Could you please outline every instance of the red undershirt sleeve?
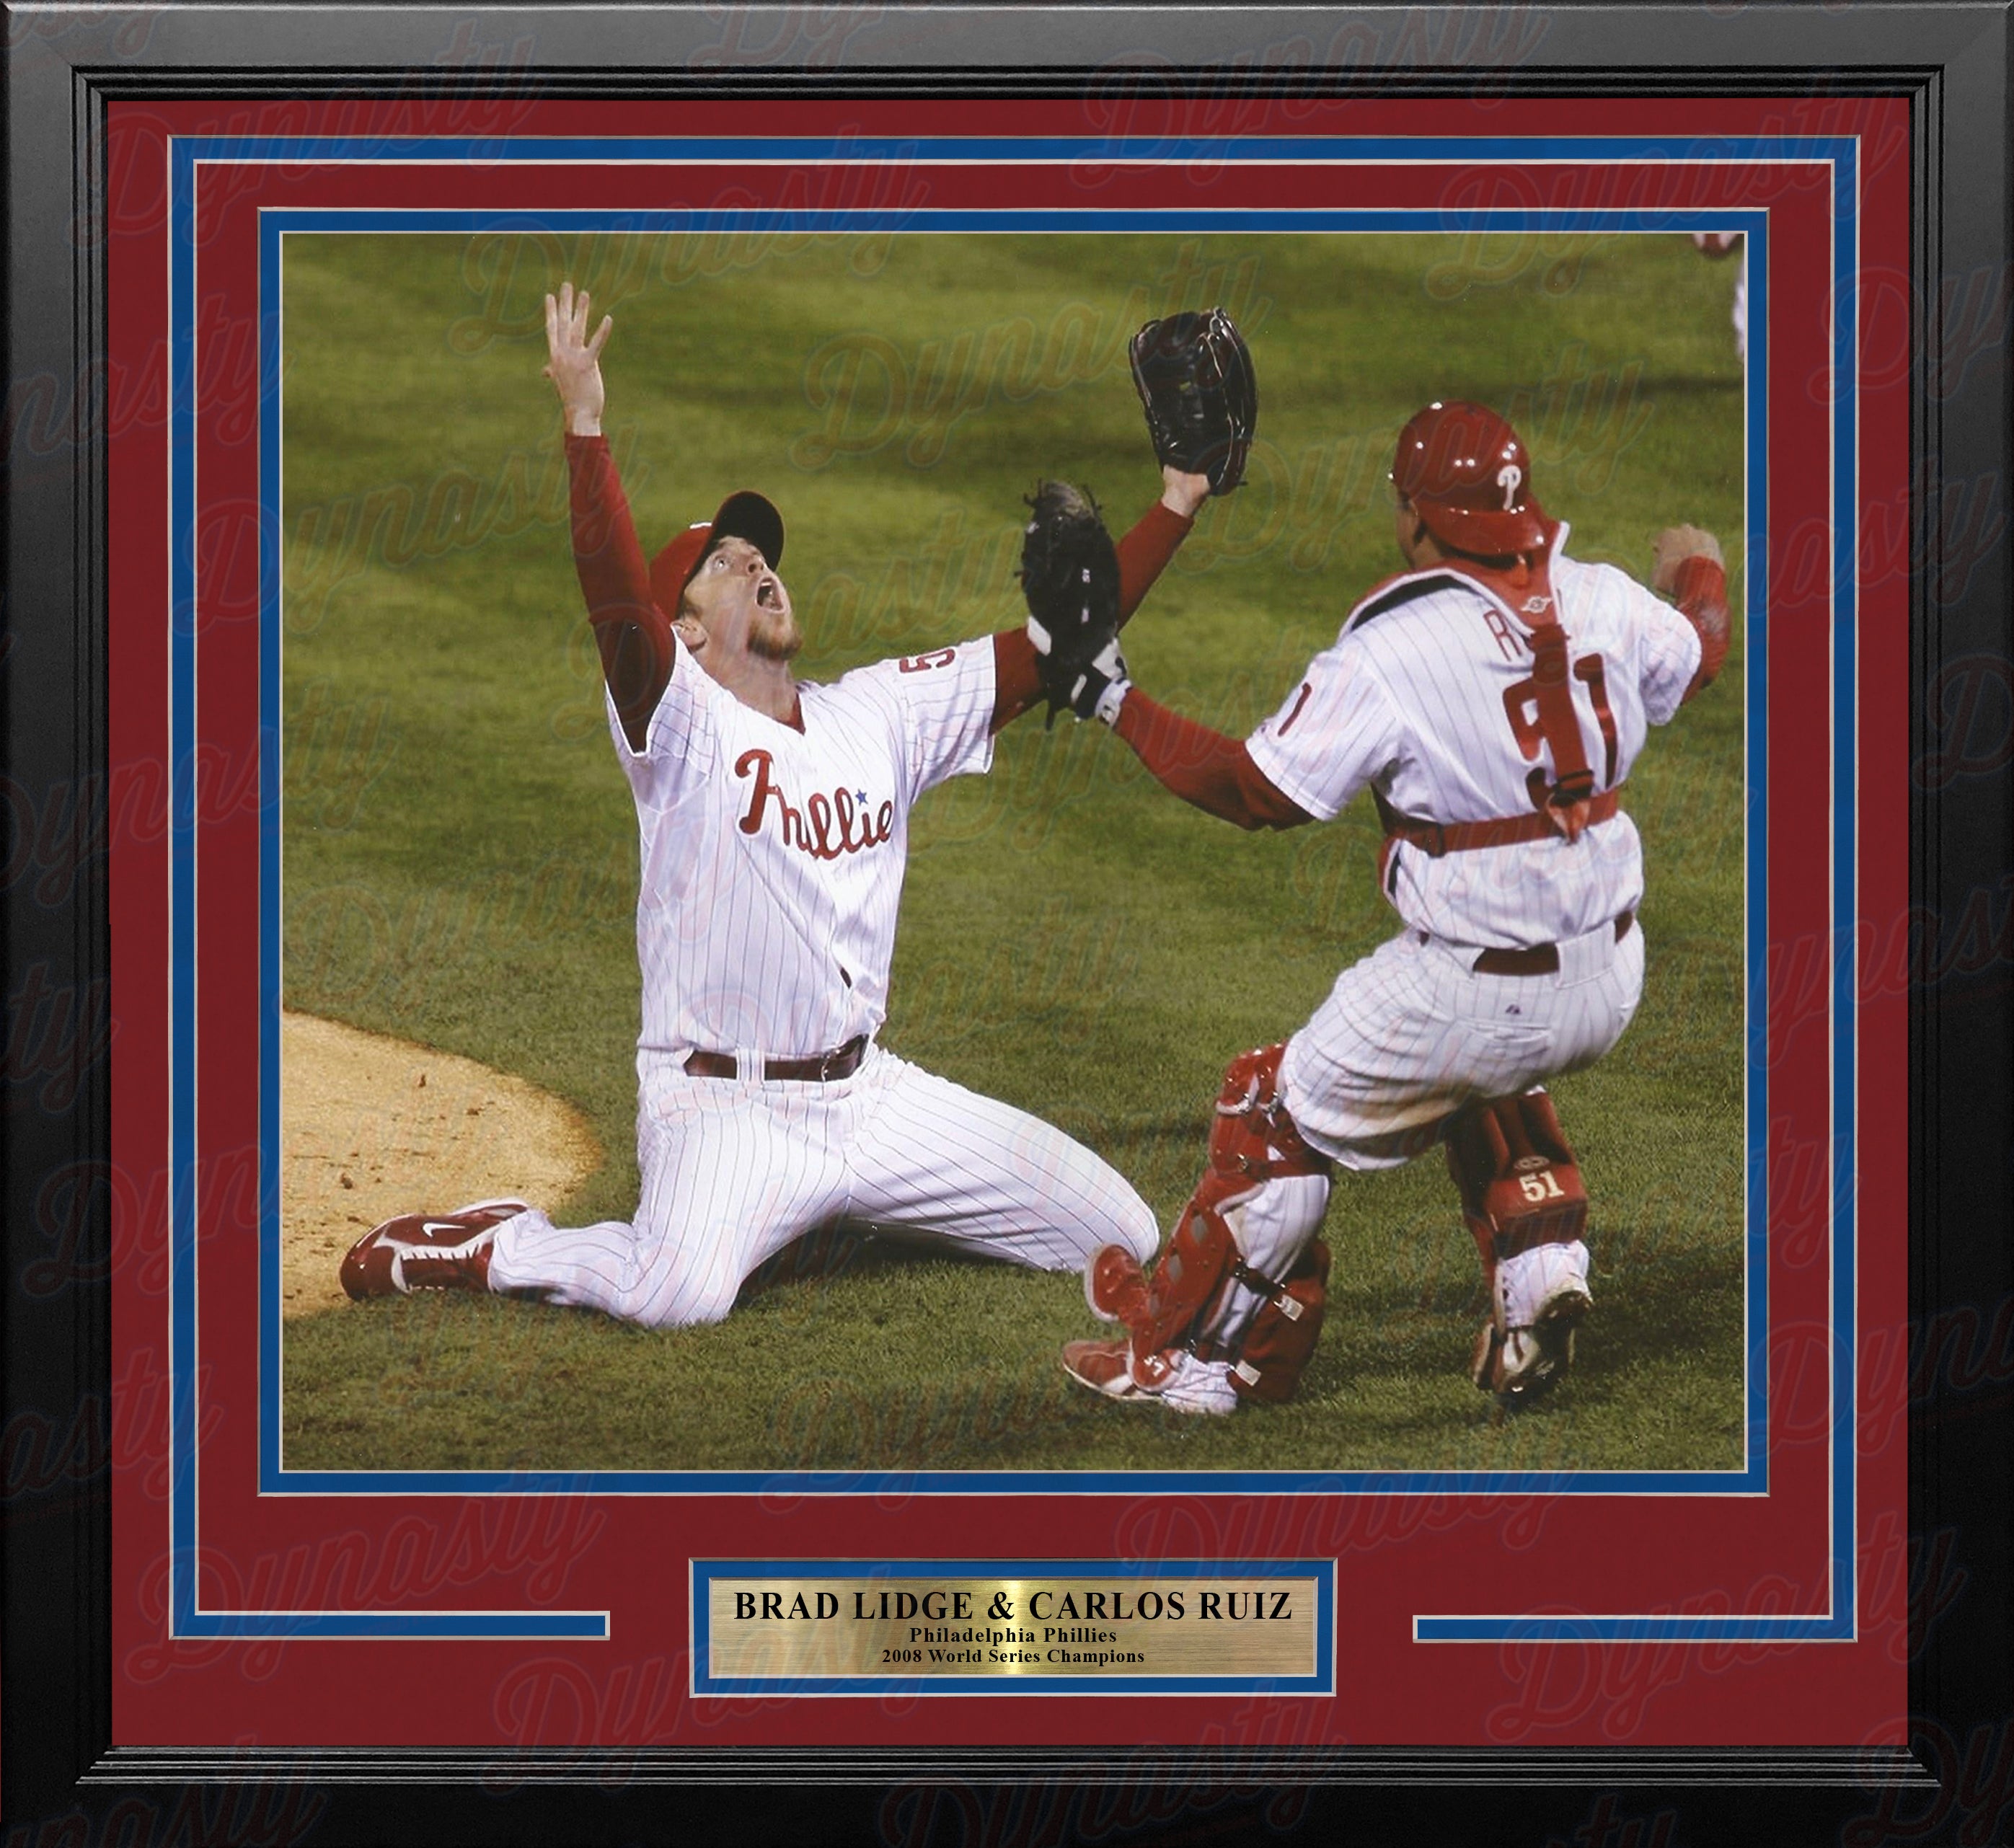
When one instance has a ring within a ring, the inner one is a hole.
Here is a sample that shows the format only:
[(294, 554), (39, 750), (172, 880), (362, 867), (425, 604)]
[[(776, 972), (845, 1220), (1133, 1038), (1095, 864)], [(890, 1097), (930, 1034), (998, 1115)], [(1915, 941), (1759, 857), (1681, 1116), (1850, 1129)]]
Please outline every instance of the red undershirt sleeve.
[(1700, 636), (1701, 662), (1682, 697), (1682, 704), (1712, 682), (1723, 664), (1729, 643), (1729, 620), (1725, 567), (1704, 554), (1696, 554), (1683, 561), (1677, 571), (1675, 586), (1675, 603)]
[(1163, 787), (1192, 805), (1249, 830), (1290, 828), (1314, 819), (1264, 776), (1242, 743), (1159, 705), (1135, 687), (1127, 694), (1115, 729)]
[[(1129, 620), (1193, 527), (1193, 520), (1175, 513), (1158, 500), (1116, 545), (1120, 575), (1120, 622), (1122, 626)], [(995, 708), (990, 729), (996, 732), (1041, 698), (1037, 653), (1022, 629), (997, 632), (994, 636), (996, 680)]]
[(650, 719), (670, 681), (674, 654), (669, 621), (651, 598), (648, 571), (605, 437), (568, 435), (564, 442), (570, 475), (570, 514), (575, 562), (606, 680), (632, 747), (643, 750)]

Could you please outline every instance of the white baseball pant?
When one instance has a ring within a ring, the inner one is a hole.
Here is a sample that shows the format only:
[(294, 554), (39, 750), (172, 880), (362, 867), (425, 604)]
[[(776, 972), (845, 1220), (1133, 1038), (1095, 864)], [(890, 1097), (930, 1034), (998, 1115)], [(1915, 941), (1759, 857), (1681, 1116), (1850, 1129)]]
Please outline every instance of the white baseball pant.
[(1408, 931), (1343, 972), (1307, 1024), (1289, 1040), (1282, 1062), (1280, 1091), (1295, 1126), (1312, 1144), (1349, 1169), (1377, 1169), (1399, 1166), (1433, 1146), (1445, 1119), (1468, 1101), (1515, 1094), (1598, 1061), (1622, 1038), (1641, 999), (1644, 955), (1643, 930), (1634, 923), (1618, 942), (1609, 922), (1559, 946), (1561, 966), (1556, 975), (1509, 976), (1474, 973), (1476, 950)]
[(695, 1078), (671, 1065), (648, 1071), (639, 1091), (640, 1198), (635, 1220), (562, 1229), (536, 1209), (500, 1226), (489, 1271), (491, 1290), (594, 1309), (650, 1327), (717, 1321), (726, 1316), (746, 1276), (805, 1232), (841, 1220), (915, 1241), (1046, 1270), (1080, 1270), (1102, 1244), (1123, 1243), (1145, 1262), (1159, 1242), (1153, 1212), (1121, 1175), (1089, 1150), (1027, 1112), (976, 1094), (873, 1045), (851, 1077), (828, 1083)]

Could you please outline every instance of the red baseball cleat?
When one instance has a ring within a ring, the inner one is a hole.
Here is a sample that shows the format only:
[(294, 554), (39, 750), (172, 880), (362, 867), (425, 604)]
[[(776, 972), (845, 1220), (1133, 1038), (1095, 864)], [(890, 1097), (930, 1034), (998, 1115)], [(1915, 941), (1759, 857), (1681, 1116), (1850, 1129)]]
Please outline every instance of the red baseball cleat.
[(1130, 1343), (1126, 1341), (1078, 1340), (1066, 1344), (1062, 1351), (1063, 1367), (1071, 1377), (1094, 1391), (1116, 1399), (1138, 1396), (1139, 1391), (1132, 1381), (1130, 1366)]
[(1072, 1378), (1101, 1395), (1137, 1404), (1159, 1404), (1181, 1413), (1225, 1416), (1238, 1409), (1238, 1398), (1225, 1362), (1204, 1363), (1184, 1349), (1168, 1349), (1156, 1358), (1161, 1364), (1150, 1367), (1158, 1379), (1152, 1387), (1141, 1384), (1133, 1366), (1129, 1341), (1082, 1340), (1065, 1345), (1062, 1364)]
[(346, 1293), (354, 1300), (411, 1293), (423, 1288), (486, 1290), (490, 1255), (497, 1225), (529, 1209), (526, 1203), (513, 1198), (476, 1202), (442, 1216), (406, 1215), (384, 1222), (357, 1241), (340, 1263), (340, 1279)]

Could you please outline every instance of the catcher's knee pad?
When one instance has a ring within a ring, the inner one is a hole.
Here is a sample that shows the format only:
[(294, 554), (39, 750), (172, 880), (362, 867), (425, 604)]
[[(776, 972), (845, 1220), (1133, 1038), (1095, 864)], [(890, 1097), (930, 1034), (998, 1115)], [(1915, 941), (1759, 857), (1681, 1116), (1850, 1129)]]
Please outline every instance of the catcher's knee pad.
[(1278, 1095), (1278, 1075), (1286, 1044), (1283, 1041), (1241, 1055), (1227, 1066), (1216, 1105), (1209, 1144), (1209, 1165), (1213, 1172), (1256, 1180), (1292, 1175), (1330, 1175), (1333, 1164), (1304, 1141)]
[(1450, 1172), (1460, 1192), (1464, 1212), (1486, 1268), (1542, 1245), (1570, 1243), (1583, 1237), (1589, 1203), (1573, 1151), (1564, 1137), (1550, 1098), (1542, 1087), (1521, 1094), (1487, 1100), (1464, 1107), (1448, 1123), (1446, 1141)]

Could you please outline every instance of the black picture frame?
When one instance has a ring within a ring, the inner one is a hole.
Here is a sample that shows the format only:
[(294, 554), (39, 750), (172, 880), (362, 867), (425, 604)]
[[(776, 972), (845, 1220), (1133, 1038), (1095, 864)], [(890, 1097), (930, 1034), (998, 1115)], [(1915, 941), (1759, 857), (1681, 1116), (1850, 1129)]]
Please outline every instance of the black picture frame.
[[(1228, 1835), (1249, 1826), (1372, 1842), (1482, 1833), (1501, 1843), (1615, 1839), (1632, 1818), (1643, 1848), (1667, 1825), (1672, 1841), (2000, 1840), (2014, 1827), (2014, 1352), (1981, 1368), (1942, 1365), (1946, 1327), (2014, 1328), (2014, 1238), (2009, 1236), (2010, 788), (2005, 774), (1914, 779), (1912, 897), (1930, 931), (1986, 894), (1993, 952), (1911, 992), (1912, 1590), (1955, 1589), (1952, 1606), (1912, 1597), (1909, 1767), (1847, 1752), (1249, 1752), (1174, 1774), (1168, 1754), (1030, 1753), (567, 1755), (500, 1796), (475, 1780), (493, 1753), (122, 1750), (111, 1743), (109, 1231), (102, 1214), (86, 1225), (76, 1285), (52, 1298), (27, 1295), (38, 1193), (51, 1175), (107, 1155), (113, 1099), (106, 1058), (90, 1055), (67, 1105), (55, 1108), (10, 1056), (5, 1070), (4, 1525), (0, 1525), (0, 1821), (31, 1839), (348, 1841), (616, 1840), (715, 1828), (753, 1840), (896, 1839), (909, 1820), (883, 1807), (898, 1780), (938, 1778), (973, 1797), (937, 1813), (950, 1839), (1067, 1840), (1084, 1832)], [(102, 253), (88, 234), (100, 185), (99, 109), (113, 97), (404, 92), (564, 95), (681, 86), (705, 93), (1065, 93), (1134, 81), (1209, 96), (1284, 83), (1446, 95), (1487, 82), (1496, 94), (1905, 91), (1912, 99), (1917, 156), (1911, 762), (1978, 743), (1952, 729), (1998, 722), (1943, 698), (1955, 663), (2010, 665), (2009, 6), (1710, 4), (1703, 6), (1186, 10), (1013, 5), (876, 9), (174, 5), (143, 14), (5, 8), (8, 140), (5, 766), (15, 817), (68, 811), (84, 833), (106, 767), (104, 437), (90, 367), (106, 313)], [(104, 861), (86, 851), (78, 878), (53, 900), (12, 876), (5, 895), (9, 1044), (38, 1030), (29, 989), (102, 1005), (109, 963)], [(1265, 49), (1310, 38), (1310, 20), (1363, 23), (1357, 45), (1390, 49), (1346, 72), (1266, 65)], [(1944, 570), (1955, 510), (1986, 543), (1962, 576)], [(1958, 392), (1944, 390), (1951, 342), (1977, 337), (1983, 315), (1989, 338)], [(498, 55), (443, 63), (458, 31)], [(737, 56), (697, 65), (694, 48), (733, 39)]]

